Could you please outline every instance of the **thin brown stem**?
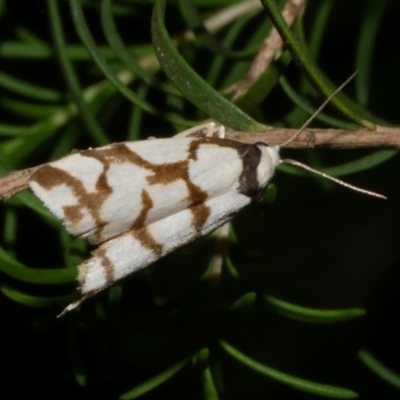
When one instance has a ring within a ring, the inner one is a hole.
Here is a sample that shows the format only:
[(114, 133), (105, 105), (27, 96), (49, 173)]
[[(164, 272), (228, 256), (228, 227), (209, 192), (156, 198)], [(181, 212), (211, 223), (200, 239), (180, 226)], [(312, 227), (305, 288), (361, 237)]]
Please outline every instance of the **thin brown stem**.
[[(355, 130), (351, 131), (338, 129), (305, 129), (300, 136), (286, 146), (286, 148), (295, 148), (299, 149), (310, 148), (319, 148), (323, 147), (327, 148), (338, 149), (371, 148), (400, 148), (400, 128), (377, 126), (377, 129), (373, 131), (365, 129)], [(298, 130), (294, 129), (278, 128), (272, 128), (264, 132), (251, 133), (228, 130), (226, 134), (226, 138), (232, 139), (248, 143), (264, 142), (272, 146), (280, 146), (294, 136)]]
[(16, 194), (23, 190), (27, 189), (29, 185), (29, 180), (32, 174), (43, 166), (39, 164), (39, 166), (17, 171), (12, 172), (5, 176), (0, 178), (0, 200), (6, 201), (11, 197)]
[[(236, 86), (233, 101), (245, 94), (264, 73), (275, 59), (276, 57), (281, 51), (284, 45), (283, 41), (276, 28), (273, 28), (264, 40), (260, 49), (251, 66), (244, 77)], [(297, 16), (304, 6), (307, 0), (289, 0), (282, 12), (283, 17), (289, 26), (291, 26)]]

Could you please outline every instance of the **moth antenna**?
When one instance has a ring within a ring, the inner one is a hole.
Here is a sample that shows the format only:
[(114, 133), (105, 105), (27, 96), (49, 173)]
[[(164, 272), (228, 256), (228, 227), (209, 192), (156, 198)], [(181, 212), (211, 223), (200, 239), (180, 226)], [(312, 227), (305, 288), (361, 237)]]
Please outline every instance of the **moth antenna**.
[(323, 177), (336, 183), (347, 188), (367, 195), (378, 198), (383, 199), (388, 199), (384, 196), (375, 192), (369, 191), (349, 184), (339, 179), (333, 177), (327, 174), (317, 170), (307, 165), (292, 159), (284, 159), (279, 163), (282, 163), (294, 165)]
[(339, 87), (334, 90), (321, 105), (307, 120), (295, 134), (295, 135), (279, 146), (283, 147), (287, 145), (293, 141), (299, 136), (315, 117), (319, 114), (335, 95), (343, 89), (354, 77), (357, 73), (359, 71), (355, 71), (352, 75), (343, 82)]
[[(284, 163), (294, 165), (311, 172), (315, 174), (323, 177), (336, 183), (349, 189), (374, 197), (382, 199), (388, 199), (384, 196), (375, 192), (369, 191), (349, 184), (339, 179), (333, 177), (327, 174), (317, 170), (307, 165), (292, 159), (285, 159), (280, 161), (280, 163)], [(327, 98), (316, 111), (312, 114), (297, 132), (289, 139), (279, 147), (283, 147), (287, 145), (296, 139), (304, 130), (309, 124), (322, 110), (337, 93), (343, 89), (354, 77), (358, 73), (356, 71), (348, 78), (336, 89)]]

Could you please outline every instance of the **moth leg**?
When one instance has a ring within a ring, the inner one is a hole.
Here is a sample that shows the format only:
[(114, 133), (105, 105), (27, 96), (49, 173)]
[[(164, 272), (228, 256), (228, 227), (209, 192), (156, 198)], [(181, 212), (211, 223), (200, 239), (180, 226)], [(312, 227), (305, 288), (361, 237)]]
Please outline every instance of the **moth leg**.
[(216, 124), (214, 122), (210, 122), (205, 128), (206, 128), (206, 131), (205, 136), (208, 137), (212, 137), (216, 129)]
[(207, 127), (207, 131), (205, 135), (207, 137), (213, 137), (215, 133), (217, 133), (217, 137), (220, 138), (225, 138), (225, 126), (223, 125), (216, 126), (216, 124), (212, 122), (213, 123), (209, 123)]
[(225, 134), (226, 132), (225, 127), (224, 125), (220, 125), (218, 128), (217, 133), (218, 138), (225, 138)]

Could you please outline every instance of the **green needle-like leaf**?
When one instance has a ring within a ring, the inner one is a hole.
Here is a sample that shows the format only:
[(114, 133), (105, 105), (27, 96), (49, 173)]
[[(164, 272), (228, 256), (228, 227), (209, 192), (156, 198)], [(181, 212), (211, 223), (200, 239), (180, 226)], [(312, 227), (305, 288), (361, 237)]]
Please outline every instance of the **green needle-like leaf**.
[(102, 0), (101, 5), (101, 20), (104, 34), (111, 46), (114, 50), (116, 55), (123, 61), (126, 67), (132, 71), (132, 73), (144, 80), (149, 84), (153, 83), (154, 79), (153, 75), (145, 71), (139, 64), (136, 59), (128, 50), (119, 35), (112, 14), (112, 0)]
[(152, 20), (152, 33), (154, 49), (156, 55), (164, 71), (174, 84), (182, 93), (189, 100), (208, 115), (223, 124), (238, 130), (251, 132), (262, 131), (268, 128), (264, 125), (258, 123), (228, 100), (222, 96), (202, 79), (188, 64), (179, 53), (173, 44), (164, 25), (164, 16), (165, 0), (157, 0), (154, 8)]
[(13, 278), (25, 282), (39, 284), (57, 285), (75, 282), (77, 273), (76, 269), (68, 269), (64, 268), (56, 269), (39, 269), (29, 268), (12, 258), (4, 249), (0, 247), (0, 270), (4, 273)]
[(9, 90), (15, 93), (21, 94), (25, 96), (30, 97), (34, 99), (53, 102), (59, 101), (63, 98), (59, 93), (53, 90), (35, 85), (22, 80), (8, 74), (4, 72), (0, 72), (0, 86)]
[[(274, 0), (261, 0), (263, 5), (268, 11), (269, 14), (273, 21), (276, 28), (282, 37), (292, 57), (305, 72), (309, 80), (317, 90), (327, 97), (332, 93), (334, 89), (331, 83), (327, 80), (311, 57), (307, 49), (301, 45), (299, 41), (288, 26)], [(353, 109), (343, 102), (341, 94), (337, 94), (331, 101), (337, 108), (351, 119), (369, 129), (374, 129), (376, 125), (362, 117), (357, 113), (353, 111)]]
[(349, 399), (358, 397), (358, 394), (351, 390), (343, 388), (321, 384), (296, 377), (282, 372), (260, 363), (244, 354), (226, 342), (220, 341), (222, 348), (229, 354), (237, 360), (248, 367), (270, 378), (299, 390), (321, 396), (326, 397), (342, 399)]
[(128, 400), (132, 399), (137, 398), (150, 391), (156, 387), (160, 385), (169, 379), (173, 376), (189, 362), (190, 358), (191, 357), (187, 357), (173, 364), (163, 371), (148, 380), (126, 392), (119, 397), (120, 400)]
[(86, 23), (82, 9), (79, 0), (70, 0), (71, 7), (71, 11), (77, 31), (82, 41), (91, 55), (94, 61), (107, 78), (120, 92), (122, 94), (131, 101), (148, 112), (154, 114), (158, 114), (157, 109), (144, 101), (120, 81), (116, 75), (112, 70), (98, 50), (96, 45)]
[(76, 72), (66, 52), (66, 47), (59, 7), (56, 0), (47, 0), (52, 30), (58, 57), (64, 74), (65, 79), (77, 106), (87, 127), (89, 132), (98, 145), (106, 145), (109, 141), (101, 126), (100, 126), (85, 102)]
[(44, 297), (35, 296), (26, 294), (15, 289), (5, 285), (1, 285), (0, 290), (2, 294), (15, 302), (29, 307), (36, 308), (51, 308), (56, 305), (65, 304), (74, 300), (74, 296), (70, 296)]
[(358, 355), (362, 362), (373, 372), (381, 378), (390, 384), (400, 389), (400, 375), (392, 371), (379, 361), (373, 356), (368, 352), (364, 350), (359, 350)]
[(340, 322), (360, 317), (366, 314), (365, 310), (358, 308), (338, 310), (327, 310), (313, 309), (300, 306), (281, 300), (271, 296), (262, 296), (267, 305), (273, 310), (278, 313), (297, 320), (314, 323), (329, 323)]
[(355, 78), (355, 82), (357, 94), (357, 98), (360, 103), (364, 105), (368, 103), (370, 95), (369, 91), (375, 46), (375, 43), (378, 36), (379, 29), (382, 23), (382, 18), (388, 2), (384, 0), (377, 1), (373, 0), (369, 0), (365, 6), (365, 16), (359, 33), (359, 37), (356, 58), (355, 62), (358, 73)]

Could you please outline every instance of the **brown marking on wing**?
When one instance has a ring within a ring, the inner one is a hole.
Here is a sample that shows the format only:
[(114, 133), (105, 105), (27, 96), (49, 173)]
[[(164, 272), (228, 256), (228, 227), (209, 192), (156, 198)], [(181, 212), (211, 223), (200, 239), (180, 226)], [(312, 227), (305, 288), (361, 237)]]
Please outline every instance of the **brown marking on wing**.
[[(73, 224), (77, 224), (84, 215), (80, 210), (85, 207), (93, 218), (96, 228), (89, 240), (93, 242), (101, 242), (105, 240), (102, 236), (102, 229), (110, 221), (102, 221), (100, 213), (101, 207), (112, 193), (112, 189), (107, 180), (107, 172), (112, 164), (131, 163), (148, 170), (152, 173), (147, 179), (149, 185), (156, 184), (166, 185), (177, 180), (182, 180), (186, 183), (189, 194), (187, 198), (193, 217), (193, 225), (199, 233), (209, 217), (211, 212), (209, 208), (203, 205), (208, 198), (207, 192), (200, 187), (192, 183), (189, 178), (189, 162), (198, 159), (198, 150), (201, 145), (210, 144), (236, 149), (243, 162), (243, 172), (239, 180), (239, 191), (244, 194), (252, 196), (257, 190), (257, 168), (259, 161), (259, 150), (256, 146), (242, 143), (233, 140), (210, 137), (205, 137), (189, 141), (187, 160), (172, 163), (156, 164), (148, 161), (127, 147), (126, 143), (118, 143), (105, 148), (87, 150), (79, 153), (84, 157), (93, 157), (103, 165), (103, 170), (98, 179), (94, 193), (88, 193), (81, 182), (64, 171), (49, 165), (45, 166), (34, 173), (32, 179), (48, 190), (61, 183), (68, 185), (76, 196), (78, 205), (64, 207), (65, 218)], [(143, 228), (146, 222), (146, 216), (154, 206), (147, 192), (143, 190), (142, 195), (141, 210), (138, 217), (132, 225), (132, 229), (138, 230), (138, 238), (148, 249), (153, 247), (156, 254), (161, 252), (162, 246), (154, 241), (149, 233)]]
[(153, 207), (153, 203), (150, 196), (149, 195), (145, 190), (142, 190), (141, 198), (142, 202), (142, 208), (139, 215), (138, 216), (134, 222), (131, 227), (132, 230), (138, 230), (144, 226), (148, 213), (151, 209)]
[(100, 247), (99, 249), (94, 252), (95, 256), (101, 258), (101, 264), (104, 269), (107, 285), (111, 284), (115, 281), (114, 266), (113, 264), (107, 256), (106, 254), (106, 250)]
[(196, 152), (198, 148), (203, 144), (212, 144), (216, 145), (220, 147), (227, 147), (235, 149), (239, 152), (242, 149), (252, 145), (229, 139), (212, 137), (199, 138), (201, 139), (193, 140), (190, 144), (189, 152), (193, 160), (197, 160)]
[(148, 230), (146, 226), (136, 231), (132, 231), (132, 236), (141, 243), (142, 246), (152, 251), (157, 257), (161, 257), (163, 253), (163, 245), (157, 242), (153, 237)]
[(188, 180), (188, 161), (180, 161), (180, 162), (157, 165), (154, 165), (150, 168), (153, 174), (147, 178), (149, 185), (154, 184), (161, 184), (166, 185), (180, 179)]
[[(166, 185), (177, 180), (182, 180), (186, 183), (189, 194), (187, 199), (193, 215), (193, 225), (199, 233), (212, 212), (207, 206), (195, 207), (194, 206), (202, 205), (207, 200), (208, 196), (207, 192), (200, 187), (192, 183), (189, 178), (189, 161), (198, 159), (197, 152), (200, 146), (204, 144), (212, 144), (224, 147), (234, 148), (242, 159), (243, 163), (244, 171), (242, 175), (244, 184), (239, 185), (243, 187), (243, 192), (247, 191), (249, 186), (253, 187), (255, 174), (253, 164), (248, 172), (248, 161), (251, 161), (254, 150), (254, 146), (227, 139), (208, 137), (191, 141), (188, 147), (188, 156), (186, 160), (173, 163), (156, 164), (152, 163), (141, 157), (129, 148), (123, 143), (116, 144), (106, 149), (90, 150), (81, 153), (82, 155), (95, 158), (103, 164), (105, 173), (108, 169), (111, 163), (119, 163), (128, 162), (151, 171), (152, 175), (147, 178), (149, 185), (156, 184)], [(148, 213), (154, 206), (146, 191), (142, 195), (142, 208), (139, 216), (132, 225), (132, 229), (139, 230), (144, 226)], [(137, 237), (145, 247), (150, 248), (154, 247), (156, 254), (160, 251), (161, 245), (152, 240), (151, 235), (145, 230)], [(101, 230), (97, 235), (101, 237)], [(259, 160), (254, 163), (258, 165)], [(102, 205), (97, 203), (99, 207)]]
[[(96, 184), (97, 194), (103, 193), (104, 197), (98, 199), (96, 203), (90, 205), (90, 210), (99, 216), (101, 208), (104, 202), (112, 192), (112, 188), (108, 184), (106, 175), (111, 165), (112, 164), (131, 163), (139, 166), (142, 168), (153, 170), (153, 164), (144, 159), (131, 150), (123, 143), (117, 143), (106, 149), (98, 149), (88, 150), (81, 153), (82, 156), (91, 157), (97, 159), (103, 166), (103, 171)], [(144, 225), (146, 216), (153, 205), (146, 191), (142, 191), (142, 209), (132, 228), (137, 229)], [(102, 229), (107, 223), (99, 224), (96, 223), (96, 232), (94, 236), (98, 242), (102, 241), (101, 236)]]
[(82, 208), (82, 204), (77, 204), (79, 205), (68, 206), (64, 206), (63, 209), (66, 220), (67, 219), (73, 223), (73, 224), (77, 224), (83, 217)]
[(109, 166), (113, 163), (120, 164), (126, 162), (134, 164), (146, 169), (152, 169), (154, 164), (149, 162), (128, 148), (125, 143), (116, 143), (107, 148), (94, 149), (88, 150), (81, 152), (81, 156), (91, 157), (96, 159), (101, 162), (105, 166)]
[[(102, 287), (97, 290), (93, 291), (95, 293), (111, 285), (116, 281), (115, 274), (114, 265), (111, 261), (106, 254), (106, 249), (100, 247), (94, 251), (92, 253), (93, 258), (98, 259), (100, 262), (99, 264), (103, 267), (105, 275), (106, 282), (103, 287)], [(78, 280), (80, 284), (81, 288), (84, 287), (87, 277), (88, 273), (88, 266), (89, 262), (85, 262), (78, 266), (79, 271), (78, 276)], [(87, 296), (91, 296), (89, 293), (93, 293), (89, 291)]]
[(46, 165), (37, 171), (32, 175), (31, 180), (35, 181), (39, 184), (44, 188), (49, 190), (63, 183), (72, 188), (78, 193), (84, 190), (83, 184), (78, 180), (74, 178), (67, 172), (58, 168), (54, 167), (50, 165)]
[[(63, 207), (65, 218), (72, 225), (77, 225), (83, 216), (82, 209), (86, 208), (90, 213), (95, 223), (96, 227), (101, 227), (107, 223), (101, 219), (100, 212), (100, 207), (112, 192), (111, 188), (108, 184), (104, 171), (100, 176), (96, 184), (96, 192), (92, 193), (88, 193), (84, 187), (83, 183), (79, 179), (72, 176), (67, 172), (51, 165), (47, 165), (34, 173), (31, 179), (36, 182), (45, 189), (49, 190), (61, 184), (65, 184), (70, 188), (77, 199), (77, 205)], [(96, 243), (97, 239), (95, 234), (90, 240)]]
[(191, 211), (193, 216), (193, 222), (192, 222), (196, 231), (199, 236), (200, 234), (202, 229), (205, 224), (211, 213), (211, 212), (210, 208), (203, 203), (200, 203), (190, 208)]

